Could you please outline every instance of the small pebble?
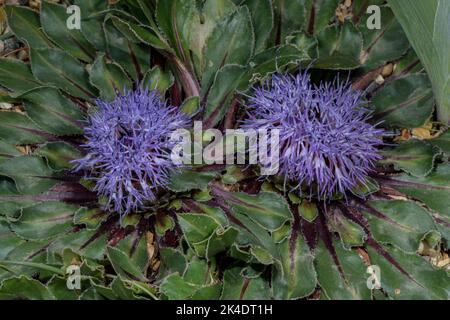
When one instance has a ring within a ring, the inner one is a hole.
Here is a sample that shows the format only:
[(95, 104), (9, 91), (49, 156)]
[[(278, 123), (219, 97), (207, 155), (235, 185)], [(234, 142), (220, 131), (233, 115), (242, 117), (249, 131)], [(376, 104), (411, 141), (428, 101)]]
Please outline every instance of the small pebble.
[(384, 81), (385, 81), (383, 76), (380, 74), (375, 80), (376, 83), (380, 85), (384, 83)]
[(18, 59), (22, 60), (26, 60), (28, 57), (28, 52), (26, 50), (22, 50), (18, 52), (17, 55)]
[(387, 77), (391, 75), (393, 73), (394, 69), (394, 67), (392, 63), (390, 63), (385, 66), (384, 67), (381, 73), (381, 74), (383, 77)]
[(12, 37), (10, 38), (6, 38), (8, 39), (3, 40), (4, 47), (4, 51), (8, 52), (11, 51), (18, 49), (20, 47), (20, 43), (19, 42), (16, 38)]
[(0, 103), (0, 109), (4, 110), (8, 110), (12, 109), (13, 105), (9, 103)]
[(39, 10), (40, 6), (40, 3), (39, 2), (34, 0), (30, 0), (29, 7), (30, 5), (30, 8)]

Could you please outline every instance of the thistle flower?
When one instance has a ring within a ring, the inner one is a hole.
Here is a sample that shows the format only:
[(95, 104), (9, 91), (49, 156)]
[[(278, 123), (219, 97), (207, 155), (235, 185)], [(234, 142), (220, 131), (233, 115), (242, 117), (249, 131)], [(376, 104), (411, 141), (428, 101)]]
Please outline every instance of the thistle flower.
[(288, 180), (297, 183), (296, 188), (306, 184), (309, 188), (310, 198), (314, 193), (318, 198), (329, 197), (338, 192), (344, 193), (365, 182), (366, 177), (373, 168), (376, 161), (381, 158), (377, 149), (382, 143), (380, 136), (384, 131), (369, 123), (370, 113), (363, 107), (362, 92), (352, 90), (350, 83), (337, 80), (331, 83), (321, 83), (318, 87), (312, 84), (308, 73), (303, 73), (296, 76), (286, 75), (275, 75), (261, 87), (255, 89), (255, 93), (249, 100), (249, 118), (243, 122), (243, 129), (280, 129), (280, 173)]
[(173, 130), (186, 127), (189, 123), (189, 118), (175, 108), (167, 105), (161, 98), (158, 92), (140, 88), (134, 91), (130, 91), (118, 97), (110, 103), (97, 99), (98, 112), (89, 115), (88, 124), (84, 131), (87, 142), (84, 146), (87, 154), (84, 158), (75, 160), (76, 166), (75, 170), (84, 170), (89, 172), (88, 177), (96, 182), (95, 190), (107, 199), (107, 207), (124, 215), (132, 211), (144, 208), (146, 202), (154, 201), (156, 188), (167, 186), (171, 172), (176, 168), (170, 157), (171, 149), (173, 144), (170, 140), (170, 136)]

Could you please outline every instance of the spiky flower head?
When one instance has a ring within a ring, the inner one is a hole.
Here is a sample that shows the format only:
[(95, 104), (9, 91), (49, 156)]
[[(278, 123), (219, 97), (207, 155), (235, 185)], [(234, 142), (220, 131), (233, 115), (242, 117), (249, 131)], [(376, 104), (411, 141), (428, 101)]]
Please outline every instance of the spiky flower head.
[(377, 147), (382, 144), (381, 136), (384, 131), (369, 123), (370, 114), (364, 106), (361, 92), (353, 90), (350, 83), (338, 81), (322, 83), (318, 86), (312, 84), (308, 72), (296, 75), (275, 75), (262, 86), (255, 89), (254, 95), (249, 98), (249, 118), (243, 122), (243, 128), (254, 129), (280, 130), (280, 173), (288, 180), (296, 183), (296, 187), (308, 186), (310, 196), (314, 195), (319, 198), (330, 197), (339, 192), (343, 193), (365, 182), (376, 161), (381, 158)]
[(99, 111), (90, 115), (85, 130), (85, 135), (87, 142), (84, 146), (87, 155), (83, 158), (76, 160), (76, 170), (88, 171), (87, 178), (96, 181), (95, 190), (107, 199), (107, 208), (118, 212), (122, 215), (145, 207), (146, 203), (155, 200), (155, 190), (167, 185), (170, 175), (175, 168), (170, 156), (173, 143), (170, 139), (171, 134), (175, 129), (187, 127), (190, 121), (187, 116), (174, 107), (169, 106), (162, 99), (158, 91), (139, 88), (134, 91), (129, 91), (122, 95), (117, 96), (115, 100), (110, 103), (100, 100), (95, 101)]

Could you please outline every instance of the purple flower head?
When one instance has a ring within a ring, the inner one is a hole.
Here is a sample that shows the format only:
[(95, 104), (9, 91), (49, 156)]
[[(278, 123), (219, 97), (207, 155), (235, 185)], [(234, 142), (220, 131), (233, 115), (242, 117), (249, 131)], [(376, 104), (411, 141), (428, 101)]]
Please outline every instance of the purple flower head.
[(287, 180), (297, 183), (297, 188), (307, 184), (311, 197), (314, 193), (318, 198), (329, 197), (338, 192), (343, 193), (365, 182), (367, 175), (373, 168), (376, 161), (381, 158), (377, 147), (382, 145), (382, 130), (367, 122), (370, 115), (363, 105), (361, 92), (352, 90), (350, 83), (337, 80), (331, 83), (322, 83), (318, 86), (312, 85), (309, 74), (305, 72), (296, 76), (288, 75), (275, 75), (261, 87), (256, 88), (254, 95), (249, 100), (249, 118), (243, 122), (243, 129), (280, 129), (280, 172)]
[(113, 102), (109, 103), (101, 100), (97, 100), (98, 111), (89, 116), (88, 124), (84, 131), (87, 142), (84, 146), (87, 154), (84, 158), (75, 160), (77, 170), (85, 170), (90, 172), (88, 178), (96, 182), (95, 190), (107, 199), (107, 207), (124, 215), (132, 211), (145, 208), (145, 203), (156, 200), (155, 192), (157, 188), (166, 186), (169, 181), (169, 176), (175, 168), (170, 156), (173, 144), (170, 140), (171, 133), (178, 128), (186, 128), (190, 122), (189, 118), (176, 108), (167, 105), (157, 91), (140, 88), (118, 96)]

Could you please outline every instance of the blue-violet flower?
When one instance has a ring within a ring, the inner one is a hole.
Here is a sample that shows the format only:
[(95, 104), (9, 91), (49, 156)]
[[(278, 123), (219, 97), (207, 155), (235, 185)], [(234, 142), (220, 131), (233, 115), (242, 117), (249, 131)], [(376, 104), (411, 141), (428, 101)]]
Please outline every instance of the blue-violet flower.
[(171, 134), (175, 129), (187, 127), (190, 122), (189, 118), (175, 107), (168, 106), (162, 99), (158, 91), (139, 88), (134, 91), (129, 91), (122, 95), (117, 96), (115, 100), (110, 103), (100, 100), (95, 101), (99, 110), (89, 116), (85, 132), (87, 143), (83, 146), (86, 150), (86, 156), (81, 159), (75, 160), (76, 170), (83, 170), (88, 173), (87, 178), (95, 181), (95, 190), (102, 196), (106, 198), (108, 209), (119, 212), (122, 216), (132, 211), (144, 208), (146, 203), (156, 200), (155, 190), (168, 184), (171, 172), (176, 168), (170, 158), (171, 150), (174, 142), (169, 141)]
[(370, 118), (370, 112), (364, 107), (362, 92), (353, 90), (350, 83), (337, 80), (315, 86), (311, 81), (308, 72), (296, 75), (275, 75), (260, 87), (256, 88), (253, 96), (249, 98), (249, 116), (242, 124), (243, 129), (280, 129), (280, 173), (289, 181), (296, 183), (295, 188), (307, 185), (310, 196), (314, 195), (320, 198), (331, 197), (338, 192), (343, 193), (364, 183), (377, 160), (381, 159), (378, 148), (382, 143), (383, 130), (367, 122)]

